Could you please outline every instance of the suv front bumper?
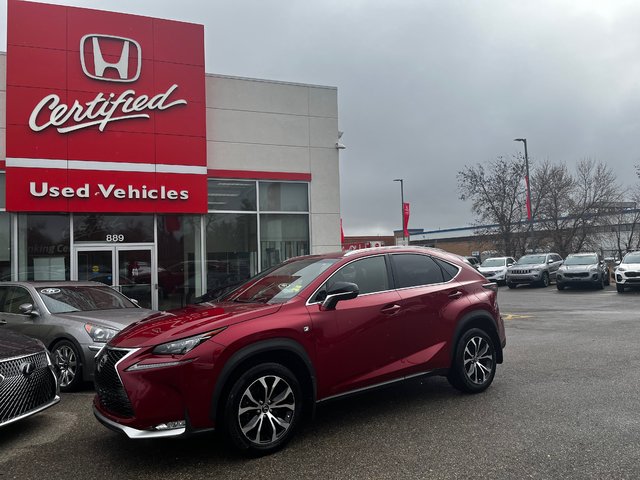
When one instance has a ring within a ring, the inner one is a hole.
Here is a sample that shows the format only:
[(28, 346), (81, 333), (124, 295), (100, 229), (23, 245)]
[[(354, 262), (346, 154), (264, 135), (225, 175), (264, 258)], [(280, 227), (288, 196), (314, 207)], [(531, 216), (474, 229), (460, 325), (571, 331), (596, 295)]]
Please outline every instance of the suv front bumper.
[(586, 275), (572, 274), (564, 274), (558, 273), (556, 279), (557, 283), (560, 283), (566, 285), (587, 285), (598, 284), (602, 281), (601, 278), (601, 274), (597, 272), (586, 272), (585, 271)]
[(531, 283), (540, 282), (542, 279), (544, 271), (537, 271), (524, 274), (513, 274), (507, 273), (506, 278), (507, 283), (516, 284), (527, 284)]

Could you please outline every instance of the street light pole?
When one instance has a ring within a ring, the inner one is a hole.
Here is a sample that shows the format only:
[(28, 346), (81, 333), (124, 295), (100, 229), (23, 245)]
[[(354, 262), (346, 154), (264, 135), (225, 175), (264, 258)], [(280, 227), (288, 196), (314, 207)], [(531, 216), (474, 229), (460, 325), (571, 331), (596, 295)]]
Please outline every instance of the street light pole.
[(404, 204), (403, 183), (403, 179), (395, 179), (392, 181), (396, 182), (400, 182), (401, 192), (401, 225), (403, 241), (403, 246), (406, 242), (406, 238), (404, 234)]
[(525, 178), (526, 188), (526, 197), (527, 215), (530, 226), (529, 225), (530, 230), (533, 230), (533, 222), (531, 206), (531, 197), (529, 175), (529, 167), (527, 146), (527, 142), (526, 138), (517, 138), (513, 140), (517, 142), (521, 142), (524, 144), (525, 160), (526, 174)]

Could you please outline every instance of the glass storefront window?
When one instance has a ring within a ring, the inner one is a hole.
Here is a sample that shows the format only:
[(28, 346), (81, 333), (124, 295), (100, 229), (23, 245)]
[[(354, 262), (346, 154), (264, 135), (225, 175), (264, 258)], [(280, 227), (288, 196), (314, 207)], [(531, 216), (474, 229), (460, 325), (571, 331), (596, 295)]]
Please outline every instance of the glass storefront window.
[(201, 224), (199, 215), (158, 215), (158, 243), (157, 247), (158, 265), (158, 298), (159, 308), (163, 310), (182, 307), (192, 301), (194, 297), (204, 293), (203, 289), (201, 269)]
[(259, 183), (260, 201), (260, 211), (308, 212), (308, 184), (304, 183), (261, 182)]
[(4, 212), (0, 214), (0, 281), (11, 280), (11, 214)]
[(309, 224), (308, 215), (264, 214), (260, 216), (260, 241), (262, 270), (268, 268), (291, 257), (296, 256), (305, 255), (309, 253)]
[(208, 182), (208, 210), (215, 210), (238, 211), (256, 211), (257, 207), (256, 202), (256, 185), (255, 181), (219, 180), (210, 179)]
[(21, 214), (18, 217), (18, 280), (70, 280), (70, 219), (69, 215)]
[(205, 216), (207, 252), (206, 250), (207, 289), (210, 291), (234, 284), (246, 279), (257, 273), (258, 269), (257, 238), (257, 216), (253, 214), (230, 214), (216, 213)]
[(154, 230), (153, 215), (139, 215), (101, 214), (78, 214), (74, 215), (74, 242), (81, 242), (135, 243), (142, 242), (150, 243), (154, 242), (153, 228)]

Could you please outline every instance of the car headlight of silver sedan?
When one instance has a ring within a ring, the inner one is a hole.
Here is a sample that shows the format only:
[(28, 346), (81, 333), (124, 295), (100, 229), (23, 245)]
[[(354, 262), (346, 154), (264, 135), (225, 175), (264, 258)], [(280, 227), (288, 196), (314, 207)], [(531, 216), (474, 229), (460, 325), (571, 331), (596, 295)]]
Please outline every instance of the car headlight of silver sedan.
[(85, 323), (85, 331), (87, 332), (94, 342), (101, 343), (105, 343), (112, 339), (119, 331), (114, 329), (96, 325), (89, 323)]

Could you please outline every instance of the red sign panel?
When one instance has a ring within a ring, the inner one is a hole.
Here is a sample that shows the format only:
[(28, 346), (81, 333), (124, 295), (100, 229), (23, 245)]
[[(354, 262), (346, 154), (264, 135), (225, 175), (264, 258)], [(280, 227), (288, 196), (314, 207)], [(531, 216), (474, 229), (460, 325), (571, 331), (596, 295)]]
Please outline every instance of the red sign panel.
[(10, 0), (8, 8), (6, 184), (8, 211), (133, 212), (204, 213), (207, 209), (206, 122), (204, 51), (204, 28), (199, 25), (124, 14), (14, 0)]

